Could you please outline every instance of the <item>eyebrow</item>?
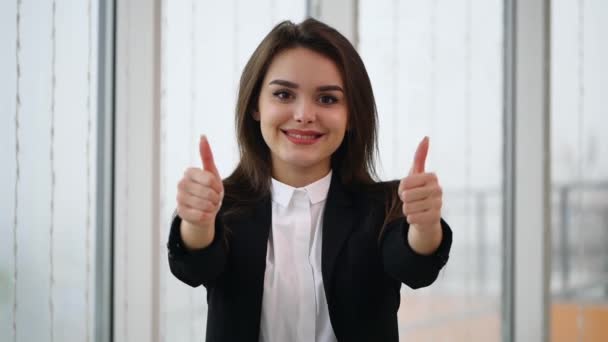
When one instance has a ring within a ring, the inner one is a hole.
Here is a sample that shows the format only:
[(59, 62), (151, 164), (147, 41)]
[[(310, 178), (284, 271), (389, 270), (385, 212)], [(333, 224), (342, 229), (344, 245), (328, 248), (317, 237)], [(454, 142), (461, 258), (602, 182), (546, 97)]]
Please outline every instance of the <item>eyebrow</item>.
[[(287, 87), (296, 89), (299, 88), (299, 85), (295, 83), (289, 81), (278, 79), (276, 79), (269, 82), (269, 85), (275, 84)], [(325, 85), (317, 88), (318, 91), (340, 91), (344, 93), (344, 91), (340, 86), (336, 85)]]

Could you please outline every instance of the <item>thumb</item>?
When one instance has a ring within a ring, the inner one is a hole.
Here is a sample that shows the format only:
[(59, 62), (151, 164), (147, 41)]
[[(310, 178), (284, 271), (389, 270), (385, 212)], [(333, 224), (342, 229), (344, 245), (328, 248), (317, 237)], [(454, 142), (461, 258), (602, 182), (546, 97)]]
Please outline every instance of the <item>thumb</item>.
[(410, 170), (410, 175), (425, 172), (425, 167), (426, 159), (428, 154), (429, 146), (429, 137), (425, 136), (418, 146), (415, 153), (414, 160), (413, 164)]
[(204, 171), (208, 171), (214, 174), (221, 179), (221, 178), (215, 164), (212, 151), (207, 138), (206, 135), (201, 135), (199, 143), (199, 151)]

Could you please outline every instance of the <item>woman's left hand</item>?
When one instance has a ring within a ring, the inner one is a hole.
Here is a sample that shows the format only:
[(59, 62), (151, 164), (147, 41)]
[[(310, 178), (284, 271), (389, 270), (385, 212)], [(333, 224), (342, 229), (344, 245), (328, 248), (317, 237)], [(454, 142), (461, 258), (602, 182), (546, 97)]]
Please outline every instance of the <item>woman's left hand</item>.
[(437, 230), (441, 230), (440, 219), (441, 221), (442, 195), (442, 189), (435, 173), (429, 173), (425, 172), (425, 163), (429, 148), (429, 138), (425, 137), (420, 143), (416, 151), (414, 161), (408, 176), (401, 180), (398, 188), (399, 196), (403, 203), (402, 207), (403, 213), (410, 225), (421, 234), (426, 235), (436, 235)]

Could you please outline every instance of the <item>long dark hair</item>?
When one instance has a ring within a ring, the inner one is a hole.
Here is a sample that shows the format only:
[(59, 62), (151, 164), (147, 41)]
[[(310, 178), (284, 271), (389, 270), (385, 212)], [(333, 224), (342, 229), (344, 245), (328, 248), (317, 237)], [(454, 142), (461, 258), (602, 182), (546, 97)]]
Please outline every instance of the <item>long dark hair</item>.
[[(348, 188), (364, 188), (375, 189), (377, 182), (375, 163), (377, 152), (377, 110), (370, 80), (363, 62), (355, 49), (347, 39), (335, 29), (317, 20), (309, 18), (297, 25), (287, 20), (275, 26), (259, 45), (247, 63), (241, 76), (235, 113), (236, 135), (239, 148), (240, 160), (235, 170), (224, 182), (226, 199), (236, 204), (236, 208), (249, 207), (270, 194), (271, 176), (271, 162), (270, 151), (261, 134), (260, 122), (255, 120), (252, 114), (256, 111), (263, 80), (274, 57), (284, 50), (296, 47), (303, 47), (314, 51), (332, 60), (338, 68), (343, 80), (348, 113), (349, 127), (341, 144), (332, 156), (331, 167), (336, 172), (343, 185)], [(395, 187), (394, 196), (390, 196), (387, 208), (387, 221), (393, 218), (391, 214), (398, 203)], [(228, 215), (239, 211), (231, 210)]]

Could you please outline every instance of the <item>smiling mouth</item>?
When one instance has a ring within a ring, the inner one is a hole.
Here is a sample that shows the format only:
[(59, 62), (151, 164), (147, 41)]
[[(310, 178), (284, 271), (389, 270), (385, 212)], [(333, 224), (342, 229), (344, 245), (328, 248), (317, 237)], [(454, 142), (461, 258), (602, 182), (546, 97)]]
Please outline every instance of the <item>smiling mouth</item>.
[(319, 133), (315, 132), (303, 132), (295, 131), (281, 130), (290, 141), (296, 144), (301, 145), (306, 145), (313, 144), (319, 140), (324, 134)]

